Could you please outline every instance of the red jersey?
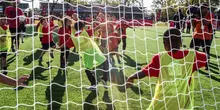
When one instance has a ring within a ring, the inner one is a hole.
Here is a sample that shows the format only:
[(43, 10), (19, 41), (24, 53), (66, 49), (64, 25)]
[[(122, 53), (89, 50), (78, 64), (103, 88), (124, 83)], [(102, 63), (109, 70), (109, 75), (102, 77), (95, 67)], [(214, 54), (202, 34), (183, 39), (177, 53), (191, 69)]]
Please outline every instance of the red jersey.
[(51, 31), (49, 30), (49, 26), (45, 27), (42, 27), (42, 31), (43, 35), (41, 42), (42, 40), (42, 43), (47, 44), (54, 41), (53, 40), (53, 39)]
[(50, 22), (50, 26), (51, 28), (55, 26), (54, 23), (54, 21), (52, 19)]
[(108, 42), (109, 51), (114, 51), (117, 47), (118, 49), (118, 45), (120, 41), (120, 37), (117, 33), (113, 33), (109, 35)]
[(44, 6), (42, 9), (42, 16), (46, 16), (47, 12), (46, 10), (47, 10)]
[(75, 46), (74, 45), (71, 37), (71, 29), (65, 27), (65, 29), (62, 27), (61, 27), (58, 32), (59, 38), (59, 46), (65, 45), (63, 44), (65, 43), (67, 48), (71, 48)]
[[(197, 22), (196, 23), (195, 29), (193, 35), (194, 38), (198, 39), (207, 40), (211, 40), (213, 36), (213, 31), (212, 27), (206, 26), (208, 25), (203, 26), (202, 21), (202, 19), (197, 19), (193, 21)], [(204, 20), (210, 23), (214, 22), (214, 15), (212, 13), (208, 13), (205, 18)]]
[(92, 28), (91, 29), (87, 29), (86, 31), (91, 38), (94, 34), (94, 32)]
[[(20, 8), (16, 8), (11, 6), (9, 6), (5, 9), (5, 13), (4, 13), (8, 19), (7, 18), (7, 22), (10, 28), (17, 28), (19, 25), (19, 20), (17, 16), (19, 16), (24, 15), (21, 9)], [(17, 17), (17, 21), (16, 19)]]
[(117, 29), (121, 28), (122, 34), (122, 38), (126, 38), (126, 29), (131, 26), (128, 25), (128, 24), (120, 22), (121, 23), (117, 25), (116, 28)]
[[(142, 69), (142, 73), (143, 71), (146, 75), (147, 76), (154, 77), (158, 77), (160, 72), (160, 57), (157, 53), (157, 55), (155, 55), (152, 59), (151, 63), (147, 65), (147, 66)], [(198, 70), (200, 68), (206, 66), (207, 61), (207, 57), (205, 53), (197, 52), (196, 53), (196, 54), (193, 66), (193, 72)], [(185, 57), (189, 52), (190, 51), (186, 50), (184, 51), (178, 51), (174, 53), (172, 53), (173, 54), (172, 57), (176, 59), (181, 59)], [(171, 56), (171, 51), (167, 53)]]

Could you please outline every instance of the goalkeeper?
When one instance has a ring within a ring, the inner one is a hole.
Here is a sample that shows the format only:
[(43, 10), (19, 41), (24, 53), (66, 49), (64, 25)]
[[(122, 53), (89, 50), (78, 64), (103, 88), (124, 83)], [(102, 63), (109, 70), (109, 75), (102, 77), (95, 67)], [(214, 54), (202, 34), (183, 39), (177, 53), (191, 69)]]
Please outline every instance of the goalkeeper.
[(1, 66), (1, 70), (4, 72), (1, 72), (5, 75), (7, 75), (7, 59), (6, 61), (7, 57), (7, 53), (9, 50), (11, 46), (11, 37), (10, 39), (11, 35), (9, 29), (9, 28), (6, 24), (6, 18), (3, 14), (0, 19), (0, 50)]
[[(96, 43), (92, 40), (85, 29), (84, 30), (85, 25), (84, 23), (79, 21), (80, 22), (75, 23), (74, 27), (76, 30), (76, 32), (73, 38), (73, 41), (77, 50), (81, 56), (83, 60), (84, 65), (86, 69), (86, 74), (91, 84), (92, 85), (88, 87), (87, 90), (96, 90), (97, 80), (95, 79), (97, 79), (93, 69), (104, 64), (108, 63), (105, 57), (101, 51), (100, 50)], [(101, 78), (105, 88), (107, 88), (107, 84), (106, 83), (108, 80), (108, 70), (104, 70), (103, 77)], [(100, 27), (98, 27), (93, 30), (95, 31)]]
[(207, 66), (206, 65), (206, 54), (202, 53), (192, 50), (182, 50), (181, 47), (182, 44), (181, 33), (178, 29), (174, 28), (165, 31), (163, 41), (166, 52), (163, 52), (158, 54), (153, 57), (152, 62), (145, 67), (145, 68), (129, 77), (127, 81), (126, 86), (129, 87), (133, 83), (134, 79), (141, 79), (145, 77), (145, 76), (152, 77), (157, 77), (157, 83), (154, 97), (148, 109), (162, 110), (165, 109), (169, 110), (174, 109), (172, 110), (183, 109), (192, 109), (193, 105), (193, 91), (192, 93), (194, 86), (194, 74), (199, 68)]

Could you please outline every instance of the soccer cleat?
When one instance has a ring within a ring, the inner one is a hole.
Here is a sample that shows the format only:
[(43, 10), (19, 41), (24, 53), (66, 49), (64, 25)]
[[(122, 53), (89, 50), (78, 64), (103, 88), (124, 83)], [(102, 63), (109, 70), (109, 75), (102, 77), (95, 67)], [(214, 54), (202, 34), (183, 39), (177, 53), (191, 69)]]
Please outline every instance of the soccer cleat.
[(93, 85), (88, 87), (85, 89), (92, 91), (96, 90), (97, 88), (97, 86), (95, 85)]
[(53, 53), (50, 53), (50, 57), (53, 58), (54, 58), (54, 57)]

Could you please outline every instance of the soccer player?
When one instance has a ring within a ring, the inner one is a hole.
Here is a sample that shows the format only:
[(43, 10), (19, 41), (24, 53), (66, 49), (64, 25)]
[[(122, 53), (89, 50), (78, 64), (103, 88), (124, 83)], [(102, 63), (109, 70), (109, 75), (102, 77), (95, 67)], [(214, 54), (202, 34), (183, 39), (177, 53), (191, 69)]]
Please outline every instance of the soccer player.
[(9, 6), (5, 9), (5, 13), (4, 13), (8, 19), (7, 18), (7, 22), (9, 25), (9, 29), (12, 35), (13, 33), (13, 36), (11, 36), (11, 44), (12, 48), (11, 46), (13, 52), (15, 52), (14, 44), (16, 46), (16, 50), (20, 49), (19, 48), (19, 34), (17, 34), (21, 32), (20, 25), (21, 24), (23, 24), (19, 21), (18, 17), (19, 19), (19, 16), (23, 16), (24, 15), (22, 10), (19, 8), (18, 7), (18, 6), (20, 2), (20, 0), (13, 0), (12, 5), (13, 6)]
[[(71, 17), (72, 19), (72, 23), (71, 28), (72, 26), (71, 31), (71, 33), (74, 35), (76, 31), (74, 27), (74, 24), (81, 19), (78, 18), (78, 15), (75, 13), (73, 13)], [(73, 53), (76, 53), (76, 48), (74, 48), (73, 51)], [(74, 45), (74, 47), (75, 47), (75, 46)]]
[[(56, 48), (56, 44), (54, 43), (52, 35), (52, 31), (56, 28), (56, 26), (52, 27), (50, 27), (50, 25), (45, 18), (44, 20), (43, 18), (42, 23), (42, 32), (43, 36), (41, 40), (42, 44), (42, 48), (43, 50), (47, 50), (49, 49), (51, 50), (50, 54), (51, 58), (54, 58), (53, 51), (54, 50), (49, 48)], [(42, 62), (43, 58), (42, 58), (45, 53), (45, 51), (42, 51), (42, 52), (38, 61), (41, 62)]]
[(181, 24), (183, 24), (184, 14), (183, 14), (181, 9), (179, 9), (174, 16), (173, 19), (175, 23), (175, 27), (178, 29), (182, 30), (183, 29), (183, 25)]
[(89, 35), (99, 47), (100, 44), (100, 40), (101, 34), (100, 29), (96, 28), (100, 25), (99, 24), (97, 21), (94, 21), (92, 25), (88, 27), (90, 28), (87, 29), (88, 36)]
[(190, 19), (187, 19), (186, 24), (187, 24), (187, 28), (186, 33), (190, 34), (191, 27), (191, 23)]
[(3, 74), (0, 74), (0, 83), (5, 84), (11, 86), (17, 86), (18, 83), (18, 86), (25, 86), (27, 85), (23, 83), (26, 82), (29, 77), (29, 75), (25, 75), (21, 76), (18, 80), (16, 80), (7, 76)]
[(149, 64), (140, 71), (132, 75), (127, 79), (126, 86), (129, 88), (134, 81), (134, 79), (141, 79), (147, 76), (150, 77), (157, 77), (157, 83), (154, 97), (148, 109), (153, 109), (157, 110), (162, 109), (172, 110), (183, 109), (193, 109), (193, 91), (192, 93), (194, 86), (194, 75), (196, 71), (200, 68), (205, 67), (206, 63), (206, 54), (198, 52), (194, 50), (182, 50), (181, 48), (182, 44), (181, 33), (177, 28), (172, 28), (165, 31), (163, 39), (164, 47), (166, 51), (167, 52), (162, 52), (154, 56), (150, 64)]
[[(91, 84), (92, 85), (88, 87), (87, 90), (96, 90), (97, 80), (96, 75), (94, 71), (94, 69), (99, 67), (100, 66), (104, 64), (108, 64), (108, 62), (103, 54), (100, 50), (96, 43), (92, 40), (85, 29), (84, 30), (85, 25), (84, 23), (79, 21), (80, 22), (75, 23), (74, 27), (76, 30), (76, 32), (73, 38), (73, 43), (74, 41), (75, 46), (83, 60), (83, 63), (86, 69), (85, 71), (88, 78)], [(105, 88), (107, 88), (107, 83), (109, 74), (108, 69), (104, 68), (103, 77), (101, 78)], [(98, 28), (99, 27), (95, 28), (98, 29)]]
[(121, 33), (119, 28), (117, 31), (117, 32), (112, 33), (109, 35), (108, 42), (108, 47), (110, 54), (110, 59), (111, 63), (115, 63), (113, 56), (116, 55), (118, 63), (120, 64), (121, 63), (119, 55), (120, 56), (119, 52), (118, 54), (118, 47), (121, 41), (121, 37), (120, 39)]
[(61, 50), (60, 61), (60, 66), (61, 68), (65, 68), (67, 64), (67, 60), (69, 55), (70, 49), (70, 48), (74, 47), (74, 46), (71, 36), (71, 25), (72, 23), (71, 18), (65, 18), (64, 20), (64, 24), (63, 26), (59, 28), (58, 32), (59, 38), (59, 45)]
[(0, 50), (1, 66), (1, 70), (3, 71), (2, 73), (6, 75), (7, 75), (7, 53), (10, 48), (11, 41), (10, 40), (11, 35), (9, 29), (9, 28), (6, 24), (6, 18), (3, 14), (0, 19)]
[(27, 19), (26, 21), (26, 15), (24, 16), (23, 17), (24, 22), (20, 22), (20, 28), (21, 34), (20, 35), (22, 43), (24, 43), (24, 39), (26, 30), (26, 25), (25, 27), (26, 23)]
[[(213, 36), (213, 29), (212, 22), (214, 22), (214, 16), (211, 12), (207, 11), (210, 9), (208, 9), (209, 5), (205, 3), (204, 3), (202, 4), (201, 5), (201, 18), (194, 19), (192, 22), (192, 25), (194, 28), (195, 29), (193, 35), (193, 39), (192, 39), (190, 44), (190, 48), (194, 48), (195, 50), (199, 50), (200, 46), (202, 47), (203, 51), (203, 52), (207, 54), (207, 60), (211, 59), (210, 58), (210, 50), (212, 42)], [(207, 61), (206, 70), (208, 70), (208, 63)]]
[(126, 40), (127, 36), (126, 33), (126, 29), (129, 28), (133, 28), (134, 30), (134, 28), (130, 26), (125, 22), (125, 18), (121, 18), (120, 22), (116, 27), (117, 31), (120, 27), (122, 35), (122, 37), (121, 35), (122, 39), (123, 47), (122, 45), (123, 51), (123, 53), (125, 53), (126, 45), (127, 45)]

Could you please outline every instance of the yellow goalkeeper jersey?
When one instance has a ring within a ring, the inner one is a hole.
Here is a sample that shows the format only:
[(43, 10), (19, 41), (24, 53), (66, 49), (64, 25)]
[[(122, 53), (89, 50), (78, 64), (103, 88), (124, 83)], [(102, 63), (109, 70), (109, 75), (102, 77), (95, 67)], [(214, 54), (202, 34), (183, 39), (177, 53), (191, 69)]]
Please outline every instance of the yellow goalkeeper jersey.
[(11, 46), (11, 34), (9, 30), (9, 28), (8, 26), (6, 30), (4, 30), (0, 25), (0, 51), (9, 51), (9, 50)]
[[(155, 94), (149, 107), (148, 110), (171, 110), (188, 109), (192, 109), (194, 101), (193, 100), (193, 92), (192, 92), (194, 88), (194, 80), (192, 71), (195, 56), (195, 52), (192, 50), (190, 50), (186, 57), (185, 57), (181, 59), (175, 59), (170, 56), (167, 52), (163, 53), (160, 54), (160, 63), (161, 67), (159, 76), (155, 91)], [(190, 86), (189, 84), (190, 81)]]

